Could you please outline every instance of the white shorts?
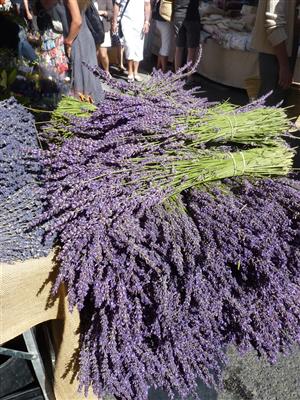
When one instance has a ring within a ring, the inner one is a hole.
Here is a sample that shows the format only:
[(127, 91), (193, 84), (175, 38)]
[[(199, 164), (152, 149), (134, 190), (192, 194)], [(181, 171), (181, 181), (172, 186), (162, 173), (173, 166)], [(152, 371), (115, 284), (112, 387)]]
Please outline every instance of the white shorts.
[(159, 55), (164, 56), (169, 56), (171, 51), (172, 51), (172, 43), (174, 39), (174, 33), (172, 24), (166, 21), (162, 21), (156, 20), (156, 28), (159, 33), (160, 37), (161, 47), (160, 45)]
[(107, 48), (111, 47), (111, 35), (110, 31), (106, 32), (105, 33), (104, 42), (99, 46), (102, 48)]
[(144, 36), (142, 32), (143, 24), (136, 26), (131, 22), (123, 20), (125, 21), (122, 25), (122, 29), (124, 36), (124, 45), (125, 53), (127, 60), (131, 60), (139, 62), (139, 61), (143, 60), (144, 44)]

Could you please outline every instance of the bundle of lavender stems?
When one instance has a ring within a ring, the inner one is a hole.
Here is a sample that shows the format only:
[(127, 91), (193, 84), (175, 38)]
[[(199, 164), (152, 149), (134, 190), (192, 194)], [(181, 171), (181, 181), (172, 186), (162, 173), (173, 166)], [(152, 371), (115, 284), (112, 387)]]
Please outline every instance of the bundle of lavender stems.
[(44, 241), (44, 232), (42, 227), (30, 228), (31, 221), (39, 217), (42, 211), (42, 204), (39, 197), (39, 190), (38, 181), (41, 168), (39, 163), (30, 153), (32, 149), (37, 150), (39, 147), (34, 119), (30, 113), (13, 98), (11, 98), (0, 102), (0, 160), (1, 164), (0, 177), (0, 262), (10, 263), (38, 257), (45, 256), (49, 253), (52, 246), (52, 239)]
[(287, 176), (292, 171), (293, 151), (285, 144), (284, 137), (291, 126), (282, 109), (264, 107), (263, 99), (242, 108), (227, 104), (212, 104), (197, 95), (196, 90), (185, 90), (182, 71), (178, 74), (155, 72), (149, 81), (142, 85), (110, 81), (113, 89), (102, 104), (85, 107), (76, 101), (65, 99), (42, 135), (47, 150), (32, 153), (42, 169), (40, 195), (44, 211), (34, 222), (57, 239), (59, 270), (53, 292), (62, 284), (67, 285), (70, 310), (77, 306), (81, 314), (81, 335), (79, 361), (79, 388), (87, 394), (90, 387), (100, 399), (110, 394), (121, 400), (146, 400), (150, 386), (166, 390), (170, 398), (197, 398), (197, 379), (201, 378), (208, 386), (222, 386), (222, 369), (226, 362), (226, 348), (232, 343), (242, 352), (253, 350), (273, 363), (279, 354), (288, 352), (293, 344), (300, 341), (300, 186), (298, 181)]

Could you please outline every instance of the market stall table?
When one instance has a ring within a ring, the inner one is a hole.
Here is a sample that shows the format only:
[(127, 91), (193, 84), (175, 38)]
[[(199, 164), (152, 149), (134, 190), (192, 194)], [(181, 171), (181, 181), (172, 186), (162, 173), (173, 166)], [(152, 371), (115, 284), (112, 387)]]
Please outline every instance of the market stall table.
[[(56, 358), (54, 378), (54, 389), (56, 400), (69, 400), (84, 399), (84, 395), (77, 393), (78, 383), (74, 375), (75, 368), (72, 362), (75, 352), (78, 347), (78, 339), (79, 315), (77, 309), (71, 314), (68, 309), (65, 287), (61, 287), (57, 296), (54, 300), (50, 295), (54, 273), (53, 252), (47, 257), (10, 264), (0, 264), (0, 276), (1, 280), (0, 301), (1, 314), (0, 319), (1, 326), (0, 337), (0, 345), (22, 334), (34, 326), (46, 321), (52, 320), (52, 329)], [(95, 395), (89, 394), (88, 399), (96, 399)]]

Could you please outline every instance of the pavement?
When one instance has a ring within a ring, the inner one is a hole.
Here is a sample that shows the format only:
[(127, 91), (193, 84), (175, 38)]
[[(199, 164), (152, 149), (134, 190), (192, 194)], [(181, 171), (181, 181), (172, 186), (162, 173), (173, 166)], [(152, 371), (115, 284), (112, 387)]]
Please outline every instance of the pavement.
[[(216, 391), (199, 382), (197, 392), (202, 400), (300, 400), (300, 348), (295, 346), (290, 355), (286, 356), (281, 355), (275, 365), (271, 365), (264, 359), (258, 357), (253, 351), (243, 356), (239, 355), (236, 350), (232, 347), (228, 349), (229, 362), (223, 373), (223, 389)], [(149, 400), (169, 400), (165, 392), (158, 390), (150, 390)], [(186, 400), (193, 400), (191, 398)]]

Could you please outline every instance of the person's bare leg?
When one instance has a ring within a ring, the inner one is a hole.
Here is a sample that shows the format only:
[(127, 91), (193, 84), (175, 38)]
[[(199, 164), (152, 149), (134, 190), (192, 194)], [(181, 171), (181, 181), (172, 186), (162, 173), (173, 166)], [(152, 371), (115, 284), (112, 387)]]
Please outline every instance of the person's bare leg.
[(138, 74), (139, 63), (141, 62), (137, 61), (134, 61), (133, 66), (134, 64), (134, 79), (139, 82), (140, 82), (144, 79)]
[(175, 52), (175, 72), (176, 72), (182, 67), (183, 59), (184, 48), (182, 47), (176, 47)]
[(161, 69), (164, 72), (168, 71), (167, 70), (168, 60), (168, 56), (166, 56), (158, 55), (157, 65), (157, 69)]
[(191, 67), (189, 68), (192, 68), (196, 61), (198, 53), (198, 47), (196, 48), (188, 48), (187, 55), (187, 62), (191, 62)]
[(133, 71), (134, 75), (137, 75), (138, 74), (139, 62), (140, 61), (135, 61), (133, 62), (133, 66), (134, 70)]
[(132, 60), (128, 60), (128, 79), (133, 80), (134, 78), (134, 61)]
[(118, 52), (119, 50), (119, 68), (124, 71), (125, 70), (126, 70), (125, 66), (124, 65), (124, 47), (122, 46), (120, 46)]
[(121, 46), (116, 46), (115, 49), (115, 63), (118, 67), (120, 64), (120, 50)]
[(109, 61), (107, 48), (101, 48), (101, 46), (98, 50), (98, 62), (99, 60), (103, 68), (106, 72), (109, 72)]
[[(191, 63), (189, 67), (190, 71), (193, 68), (197, 59), (198, 53), (198, 48), (188, 48), (187, 60), (188, 64), (189, 62)], [(187, 79), (188, 82), (192, 82), (193, 81), (193, 77), (192, 74), (188, 76)]]
[(168, 56), (160, 56), (161, 58), (161, 68), (163, 72), (166, 72), (167, 70), (168, 60)]
[(162, 68), (161, 57), (159, 54), (157, 58), (157, 62), (156, 66), (157, 70), (158, 70)]

